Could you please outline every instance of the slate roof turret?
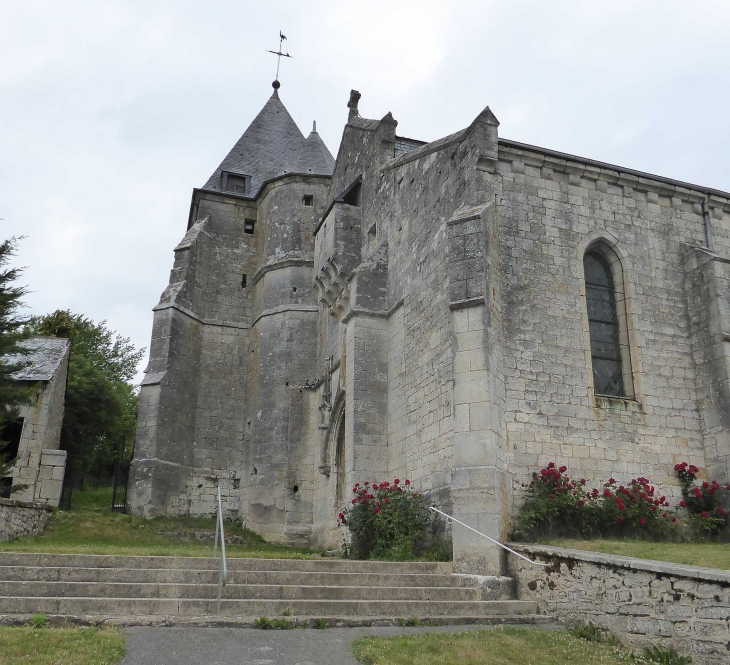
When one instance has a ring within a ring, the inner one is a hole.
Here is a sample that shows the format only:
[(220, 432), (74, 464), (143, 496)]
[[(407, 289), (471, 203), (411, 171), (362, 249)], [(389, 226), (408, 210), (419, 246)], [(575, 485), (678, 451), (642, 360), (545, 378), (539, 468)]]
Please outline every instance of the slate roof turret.
[(306, 139), (279, 98), (278, 93), (275, 89), (273, 94), (233, 148), (205, 184), (204, 190), (223, 191), (222, 174), (225, 172), (250, 178), (246, 184), (245, 197), (256, 198), (263, 183), (271, 179), (289, 173), (324, 175), (332, 175), (335, 160), (315, 130)]

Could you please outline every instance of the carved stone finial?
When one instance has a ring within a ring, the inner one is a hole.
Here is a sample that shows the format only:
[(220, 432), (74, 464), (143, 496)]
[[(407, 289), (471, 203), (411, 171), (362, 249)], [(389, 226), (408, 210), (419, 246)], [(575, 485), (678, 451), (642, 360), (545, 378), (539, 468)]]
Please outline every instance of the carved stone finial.
[(350, 98), (347, 105), (350, 110), (348, 116), (348, 120), (351, 120), (355, 117), (359, 116), (358, 107), (358, 103), (361, 97), (361, 93), (353, 89), (350, 93)]

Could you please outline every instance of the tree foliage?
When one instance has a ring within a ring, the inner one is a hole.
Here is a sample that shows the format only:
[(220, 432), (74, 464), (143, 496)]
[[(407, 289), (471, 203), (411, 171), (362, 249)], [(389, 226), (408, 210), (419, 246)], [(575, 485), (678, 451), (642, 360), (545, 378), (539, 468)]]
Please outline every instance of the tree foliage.
[[(13, 375), (28, 365), (22, 358), (28, 352), (20, 343), (29, 335), (24, 328), (27, 320), (20, 315), (23, 297), (27, 292), (25, 287), (15, 284), (23, 270), (19, 268), (5, 268), (15, 252), (17, 241), (14, 237), (0, 243), (0, 433), (5, 426), (17, 418), (19, 407), (30, 402), (34, 388), (23, 384), (14, 379)], [(11, 470), (11, 460), (7, 460), (3, 452), (8, 443), (0, 440), (0, 478), (5, 477)]]
[(131, 456), (135, 433), (138, 401), (137, 393), (131, 382), (145, 350), (137, 351), (131, 342), (108, 328), (105, 321), (97, 323), (79, 314), (74, 314), (66, 310), (58, 310), (52, 314), (32, 318), (28, 327), (34, 334), (68, 338), (71, 343), (65, 413), (63, 427), (62, 446), (75, 462), (82, 479), (93, 469), (109, 469), (119, 450), (127, 459)]

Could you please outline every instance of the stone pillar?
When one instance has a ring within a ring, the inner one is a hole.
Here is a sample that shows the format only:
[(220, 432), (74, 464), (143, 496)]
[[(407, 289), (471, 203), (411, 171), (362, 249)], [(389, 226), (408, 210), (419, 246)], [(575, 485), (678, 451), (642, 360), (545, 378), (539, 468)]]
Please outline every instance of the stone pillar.
[[(452, 500), (454, 517), (498, 541), (505, 542), (508, 533), (511, 499), (512, 480), (506, 469), (504, 410), (504, 382), (501, 365), (502, 333), (498, 280), (489, 280), (490, 254), (495, 254), (497, 247), (488, 247), (488, 228), (496, 227), (494, 205), (470, 209), (454, 215), (447, 223), (449, 248), (450, 292), (450, 306), (453, 312), (454, 338), (454, 456), (452, 474)], [(504, 551), (480, 536), (458, 525), (452, 528), (455, 570), (463, 573), (499, 575), (505, 571)]]
[(346, 397), (345, 464), (347, 483), (384, 480), (388, 471), (387, 465), (388, 373), (387, 353), (388, 349), (388, 318), (370, 313), (356, 313), (351, 310), (346, 321), (346, 360), (345, 389)]
[(702, 419), (706, 466), (708, 476), (721, 482), (730, 482), (730, 262), (699, 248), (687, 248), (685, 257), (687, 269), (687, 294), (693, 341), (693, 354), (696, 368), (699, 407)]

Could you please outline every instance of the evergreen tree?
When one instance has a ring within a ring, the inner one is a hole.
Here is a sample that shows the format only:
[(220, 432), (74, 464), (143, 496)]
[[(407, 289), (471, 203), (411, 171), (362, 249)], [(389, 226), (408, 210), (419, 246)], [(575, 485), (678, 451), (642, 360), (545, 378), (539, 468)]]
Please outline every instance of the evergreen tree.
[[(20, 344), (29, 334), (24, 328), (27, 320), (18, 313), (22, 306), (22, 298), (27, 292), (25, 287), (17, 286), (16, 282), (23, 270), (19, 268), (7, 268), (9, 261), (15, 254), (17, 239), (11, 238), (0, 243), (0, 434), (18, 418), (20, 406), (30, 403), (35, 387), (23, 384), (14, 379), (14, 375), (28, 365), (24, 358), (28, 351)], [(8, 460), (3, 452), (9, 442), (0, 440), (0, 478), (7, 476), (12, 468), (12, 460)], [(11, 489), (21, 488), (17, 486)]]

